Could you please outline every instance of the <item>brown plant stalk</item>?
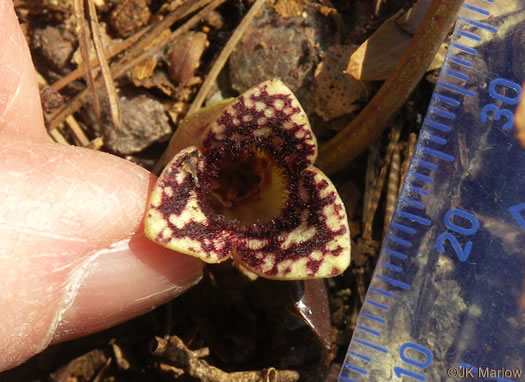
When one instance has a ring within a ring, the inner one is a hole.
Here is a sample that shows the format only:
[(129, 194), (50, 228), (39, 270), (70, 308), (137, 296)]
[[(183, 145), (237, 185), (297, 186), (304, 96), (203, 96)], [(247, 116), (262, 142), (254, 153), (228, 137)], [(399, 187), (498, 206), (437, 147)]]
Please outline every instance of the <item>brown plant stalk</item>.
[[(179, 36), (192, 28), (211, 12), (226, 0), (199, 0), (186, 3), (178, 8), (171, 14), (161, 21), (148, 32), (128, 53), (125, 57), (111, 66), (111, 73), (114, 80), (123, 74), (141, 60), (148, 54), (152, 53), (145, 48), (161, 33), (159, 31), (164, 30), (179, 20), (188, 16), (203, 7), (199, 12), (173, 32), (171, 37)], [(49, 118), (47, 126), (48, 130), (56, 128), (70, 115), (77, 111), (87, 99), (89, 94), (87, 88), (78, 94)], [(161, 49), (170, 41), (164, 41), (154, 49)]]
[[(95, 5), (92, 0), (87, 0), (87, 8), (89, 19), (89, 24), (96, 55), (101, 72), (102, 78), (108, 101), (113, 128), (118, 129), (121, 123), (120, 118), (120, 114), (116, 89), (112, 78), (110, 69), (104, 53), (104, 46), (102, 41), (101, 32), (97, 16)], [(90, 68), (89, 55), (84, 64), (85, 68)], [(92, 91), (96, 97), (96, 89), (92, 89)]]
[(374, 97), (354, 120), (331, 140), (320, 148), (319, 157), (315, 165), (329, 175), (341, 170), (366, 148), (369, 144), (373, 142), (388, 125), (388, 123), (405, 102), (420, 80), (437, 52), (442, 42), (450, 31), (462, 2), (457, 0), (433, 0), (430, 8), (416, 32), (409, 45), (396, 65), (392, 73)]
[(95, 83), (94, 68), (89, 67), (89, 45), (88, 26), (84, 15), (85, 11), (83, 0), (73, 0), (73, 9), (77, 22), (75, 30), (77, 35), (80, 50), (82, 59), (82, 64), (85, 68), (85, 76), (88, 89), (91, 89), (90, 95), (92, 99), (93, 109), (96, 116), (100, 121), (101, 113), (100, 103), (95, 90)]
[(209, 91), (223, 67), (235, 47), (241, 38), (245, 33), (252, 20), (265, 3), (267, 0), (257, 0), (251, 7), (226, 44), (214, 64), (207, 76), (189, 110), (188, 114), (197, 111), (202, 105)]
[[(111, 46), (107, 48), (107, 52), (105, 54), (107, 61), (125, 50), (128, 49), (150, 29), (150, 26), (147, 26), (125, 40), (121, 42)], [(69, 73), (52, 84), (51, 87), (57, 91), (58, 91), (70, 84), (72, 82), (83, 76), (85, 72), (85, 66), (78, 66), (76, 69)], [(92, 58), (89, 63), (90, 67), (94, 67), (98, 66), (98, 61), (96, 58)]]
[[(266, 0), (257, 0), (246, 14), (241, 22), (237, 27), (224, 47), (209, 72), (199, 90), (186, 115), (188, 115), (200, 109), (206, 97), (221, 71), (226, 62), (237, 44), (245, 33), (248, 27), (258, 12), (266, 2)], [(159, 174), (170, 159), (173, 154), (168, 148), (163, 153), (155, 165), (152, 173)], [(172, 140), (178, 138), (176, 135), (172, 135)], [(170, 146), (173, 144), (171, 141)]]

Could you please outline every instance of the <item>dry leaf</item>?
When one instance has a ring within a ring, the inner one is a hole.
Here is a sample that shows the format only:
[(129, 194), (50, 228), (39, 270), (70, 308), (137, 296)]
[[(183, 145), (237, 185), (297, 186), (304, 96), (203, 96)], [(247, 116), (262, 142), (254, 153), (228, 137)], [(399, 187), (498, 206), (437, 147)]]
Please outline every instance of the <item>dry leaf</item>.
[(356, 110), (359, 106), (356, 102), (365, 100), (368, 96), (368, 89), (364, 83), (344, 73), (345, 66), (351, 54), (355, 49), (355, 46), (350, 46), (334, 45), (328, 49), (323, 58), (323, 60), (318, 66), (315, 73), (315, 111), (319, 115), (326, 121), (348, 114)]
[[(398, 25), (397, 20), (401, 17), (400, 12), (385, 21), (381, 27), (354, 52), (350, 58), (346, 71), (350, 76), (363, 81), (381, 81), (387, 79), (403, 53), (412, 39), (412, 35), (408, 33)], [(431, 70), (439, 68), (443, 62), (448, 44), (444, 43), (441, 47), (427, 70)]]
[(301, 16), (304, 10), (304, 0), (277, 0), (274, 6), (273, 6), (275, 10), (278, 14), (284, 18), (297, 17)]
[(190, 32), (174, 43), (168, 57), (169, 71), (171, 79), (177, 84), (184, 86), (191, 80), (196, 70), (200, 65), (201, 57), (204, 51), (209, 44), (205, 33), (199, 32)]

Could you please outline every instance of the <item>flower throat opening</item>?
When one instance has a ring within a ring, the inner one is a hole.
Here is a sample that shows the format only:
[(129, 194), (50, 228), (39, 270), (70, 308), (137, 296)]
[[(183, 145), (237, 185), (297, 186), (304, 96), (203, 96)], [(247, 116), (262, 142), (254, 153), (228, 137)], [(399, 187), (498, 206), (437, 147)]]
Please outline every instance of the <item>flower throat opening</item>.
[(229, 155), (221, 160), (217, 174), (211, 181), (211, 191), (209, 195), (209, 201), (214, 211), (230, 220), (236, 221), (243, 225), (268, 222), (280, 216), (287, 199), (287, 184), (283, 170), (276, 165), (274, 160), (262, 150), (251, 148), (235, 156)]

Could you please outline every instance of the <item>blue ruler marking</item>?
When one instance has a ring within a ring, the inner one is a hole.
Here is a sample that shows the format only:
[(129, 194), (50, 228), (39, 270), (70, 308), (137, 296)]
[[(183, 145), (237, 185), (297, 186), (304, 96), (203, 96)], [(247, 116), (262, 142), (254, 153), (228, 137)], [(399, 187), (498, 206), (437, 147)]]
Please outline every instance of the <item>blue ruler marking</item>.
[(429, 148), (430, 147), (422, 146), (422, 151), (427, 154), (435, 157), (449, 162), (453, 162), (454, 161), (454, 157), (452, 156), (437, 150)]
[(403, 269), (401, 267), (385, 262), (380, 262), (380, 265), (395, 272), (402, 272)]
[(451, 127), (446, 125), (442, 123), (437, 122), (430, 119), (424, 119), (423, 124), (431, 127), (435, 128), (444, 132), (449, 132), (451, 131)]
[[(444, 72), (445, 73), (450, 75), (456, 78), (467, 81), (469, 78), (469, 76), (463, 73), (450, 69), (445, 69)], [(467, 61), (463, 60), (461, 61), (465, 61), (465, 62)]]
[(466, 96), (473, 97), (475, 96), (475, 93), (466, 89), (450, 84), (446, 82), (441, 81), (437, 80), (436, 84), (445, 88), (449, 90)]
[(473, 55), (477, 55), (478, 51), (475, 49), (455, 42), (451, 42), (450, 45), (451, 46), (456, 48), (466, 53)]
[(432, 224), (431, 220), (428, 219), (415, 214), (410, 213), (402, 210), (398, 210), (399, 216), (404, 217), (413, 221), (420, 224), (427, 226), (431, 226)]
[[(437, 170), (438, 168), (439, 167), (435, 164), (421, 159), (415, 159), (414, 161), (415, 165), (420, 166), (427, 168), (431, 170)], [(421, 208), (423, 208), (422, 206)]]
[(419, 173), (411, 171), (408, 174), (418, 180), (429, 183), (433, 183), (433, 178), (429, 177), (430, 176), (423, 175)]
[(425, 190), (418, 187), (411, 185), (413, 184), (407, 183), (407, 185), (408, 189), (417, 193), (425, 196), (428, 195), (428, 191)]
[[(344, 382), (359, 382), (353, 379), (348, 378), (343, 376), (341, 376), (338, 378)], [(346, 367), (345, 365), (344, 367)]]
[(490, 15), (490, 12), (484, 9), (468, 4), (463, 4), (463, 7), (478, 13), (483, 15), (488, 16)]
[(404, 254), (400, 252), (396, 251), (386, 248), (385, 251), (385, 253), (403, 260), (405, 260), (409, 257)]
[(481, 37), (475, 34), (460, 30), (456, 30), (455, 33), (462, 36), (473, 40), (478, 42), (481, 41)]
[(356, 325), (356, 328), (373, 335), (378, 337), (381, 336), (381, 333), (375, 330), (365, 327), (361, 325)]
[(393, 242), (408, 248), (412, 246), (412, 244), (410, 241), (402, 239), (396, 236), (391, 235), (387, 235), (387, 238)]
[(384, 353), (388, 353), (388, 350), (382, 347), (365, 341), (355, 338), (354, 339), (355, 342), (365, 346), (370, 347), (370, 348)]
[(385, 320), (381, 318), (371, 314), (364, 312), (362, 313), (363, 317), (365, 317), (380, 323), (383, 324), (387, 323), (386, 322)]
[(452, 98), (435, 92), (432, 97), (440, 102), (456, 107), (460, 105), (461, 103), (455, 99)]
[[(473, 66), (472, 62), (466, 60), (453, 56), (449, 55), (448, 57), (447, 55), (447, 61), (450, 61), (463, 66), (467, 67), (471, 67)], [(445, 72), (446, 73), (447, 73), (446, 69)], [(467, 78), (468, 80), (468, 75)], [(448, 74), (450, 74), (449, 72)], [(464, 79), (463, 77), (462, 79)]]
[(349, 354), (368, 362), (372, 361), (372, 358), (362, 354), (356, 352), (350, 351), (348, 351), (347, 354)]
[(379, 275), (375, 275), (374, 277), (381, 280), (386, 282), (394, 286), (399, 287), (406, 290), (410, 290), (411, 289), (410, 285), (405, 283), (398, 280), (393, 279), (385, 276)]
[(374, 287), (369, 287), (369, 290), (373, 291), (389, 298), (393, 298), (394, 296), (394, 294), (388, 291), (386, 291), (382, 289)]
[(380, 309), (385, 310), (389, 310), (390, 308), (389, 306), (367, 299), (365, 301), (365, 305), (367, 303)]
[(419, 209), (424, 209), (424, 205), (422, 202), (407, 198), (400, 198), (399, 201), (407, 204), (408, 205), (412, 206)]
[(525, 229), (525, 215), (522, 216), (522, 211), (525, 211), (525, 203), (520, 203), (520, 204), (510, 207), (509, 210), (513, 218), (524, 231)]
[(497, 28), (487, 24), (477, 21), (471, 19), (466, 17), (461, 17), (461, 15), (458, 19), (466, 23), (481, 29), (483, 29), (493, 33), (497, 33)]
[(455, 118), (455, 114), (446, 110), (434, 106), (430, 106), (429, 109), (431, 112), (439, 116), (449, 119), (453, 119)]
[(409, 234), (415, 234), (417, 231), (414, 229), (405, 225), (394, 222), (393, 223), (392, 221), (391, 226), (401, 231), (405, 232)]
[(424, 137), (428, 138), (431, 141), (437, 143), (441, 145), (445, 145), (447, 142), (447, 140), (443, 138), (430, 134), (429, 134)]
[(365, 375), (369, 373), (367, 371), (363, 369), (352, 365), (347, 363), (345, 363), (345, 367), (352, 370)]

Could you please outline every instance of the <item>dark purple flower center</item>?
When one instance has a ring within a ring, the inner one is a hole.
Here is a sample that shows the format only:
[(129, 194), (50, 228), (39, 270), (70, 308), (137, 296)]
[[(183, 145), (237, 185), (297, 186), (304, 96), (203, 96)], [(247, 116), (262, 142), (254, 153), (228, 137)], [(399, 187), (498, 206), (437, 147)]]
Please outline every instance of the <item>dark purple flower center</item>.
[(223, 156), (210, 166), (212, 170), (207, 172), (210, 174), (208, 200), (214, 212), (242, 225), (247, 225), (262, 222), (266, 222), (279, 217), (286, 202), (287, 184), (283, 171), (276, 166), (270, 155), (254, 146), (249, 146), (242, 149), (225, 152)]

